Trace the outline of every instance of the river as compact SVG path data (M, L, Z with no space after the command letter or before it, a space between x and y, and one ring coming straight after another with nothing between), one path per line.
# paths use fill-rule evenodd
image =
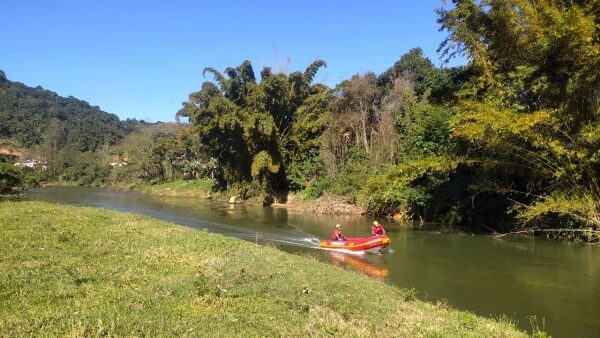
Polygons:
M414 288L421 299L435 302L441 301L459 309L471 311L479 315L497 318L504 316L518 322L520 328L531 331L533 323L555 337L600 337L600 246L539 239L497 239L481 235L441 234L435 231L416 230L400 226L396 223L380 219L391 239L390 253L382 255L351 255L318 250L318 239L328 237L334 225L340 223L346 236L365 236L369 234L371 219L353 216L314 215L285 209L237 205L227 205L186 198L160 197L131 192L113 191L83 187L48 187L29 191L28 198L68 204L85 205L138 213L194 228L262 243L270 243L290 252L313 256L324 261L354 269L373 277L404 288Z

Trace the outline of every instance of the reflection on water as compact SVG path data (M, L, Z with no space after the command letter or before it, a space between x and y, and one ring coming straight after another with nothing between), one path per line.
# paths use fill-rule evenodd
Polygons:
M600 246L542 240L517 239L501 240L483 236L441 234L431 231L412 231L381 220L391 238L390 253L382 255L348 255L318 249L319 238L328 238L335 224L342 224L345 235L356 237L369 235L372 220L360 217L307 214L291 210L238 205L232 206L185 198L157 197L130 192L109 191L91 188L51 187L30 192L30 198L73 204L80 204L140 213L190 227L240 238L257 243L270 243L290 252L310 253L324 261L348 267L393 284L418 290L421 296L430 300L445 300L453 306L486 316L497 317L503 314L517 321L521 328L531 330L529 316L536 316L539 324L545 319L545 329L555 337L597 337L600 333Z
M382 265L369 261L366 257L338 252L330 251L326 251L327 255L331 258L332 265L339 265L348 266L365 274L373 278L380 280L384 280L389 275L389 271L387 265Z

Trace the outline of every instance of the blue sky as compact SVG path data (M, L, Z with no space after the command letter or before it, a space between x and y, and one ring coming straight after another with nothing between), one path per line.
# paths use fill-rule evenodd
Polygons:
M30 86L40 85L61 95L80 98L122 118L136 118L151 121L173 121L175 113L191 92L197 90L203 81L202 68L209 66L222 70L228 66L237 66L246 59L251 61L257 74L263 66L283 67L289 59L288 71L302 70L316 58L323 58L329 65L320 71L315 80L332 86L354 74L369 71L382 72L413 47L422 47L426 55L436 64L441 64L435 49L446 35L439 31L434 10L444 4L441 0L405 1L234 1L70 0L4 0L0 8L0 67L10 80L22 82Z

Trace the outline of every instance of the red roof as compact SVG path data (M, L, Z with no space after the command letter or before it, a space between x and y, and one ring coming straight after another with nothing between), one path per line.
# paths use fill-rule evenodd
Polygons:
M21 153L20 152L11 150L7 148L0 148L0 155L2 155L14 157L21 157Z

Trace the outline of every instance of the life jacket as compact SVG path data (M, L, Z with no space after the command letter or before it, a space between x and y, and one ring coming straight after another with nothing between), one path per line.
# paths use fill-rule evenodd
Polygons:
M331 236L331 240L341 241L346 239L345 238L342 233L340 229L339 228L335 228L333 231Z
M380 224L376 225L378 226L374 226L370 229L372 229L372 235L374 236L381 235L385 235L385 231L382 225Z

